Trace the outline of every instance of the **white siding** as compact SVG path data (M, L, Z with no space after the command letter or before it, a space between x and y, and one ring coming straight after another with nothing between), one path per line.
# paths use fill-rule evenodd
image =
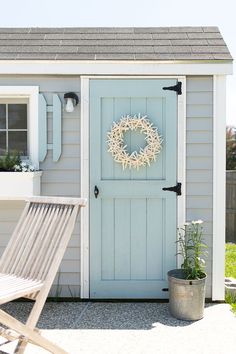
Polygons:
M186 217L188 221L199 219L204 220L204 228L205 240L208 246L208 256L206 264L208 276L207 287L207 297L211 297L211 283L212 261L212 234L213 230L212 226L213 216L213 185L212 181L213 175L213 90L213 81L212 77L187 77L187 133L186 180L187 185L186 192L186 204L187 208L186 213Z

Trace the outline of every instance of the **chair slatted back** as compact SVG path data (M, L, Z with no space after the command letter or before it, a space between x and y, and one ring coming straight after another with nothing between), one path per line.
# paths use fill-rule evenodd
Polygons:
M38 202L36 197L30 202L28 202L17 225L10 241L6 249L1 258L0 265L0 273L11 274L25 278L44 281L48 278L54 277L58 267L66 248L73 229L80 206L83 206L83 199L81 203L66 203L60 202L60 198L57 199L57 203L53 201L53 198L44 198L40 197Z

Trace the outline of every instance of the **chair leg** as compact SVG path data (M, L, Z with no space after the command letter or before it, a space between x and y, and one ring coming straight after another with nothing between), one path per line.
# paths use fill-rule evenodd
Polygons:
M18 339L18 342L16 347L14 353L21 354L23 354L25 351L26 347L28 343L29 342L25 339L27 338L20 339L22 338ZM33 330L39 334L40 334L40 331L38 329L34 328L32 328Z
M24 353L26 348L27 342L26 340L18 340L17 346L16 347L14 351L14 354L22 354Z
M28 318L25 325L34 330L39 318L43 308L43 306L45 302L47 293L39 293L35 300L35 302ZM15 350L15 353L19 354L23 354L26 348L27 344L27 340L22 339L24 340L19 340L17 346Z
M26 325L23 324L17 320L13 317L1 310L0 311L0 322L10 328L21 334L22 336L26 338L26 343L27 345L27 341L31 342L45 349L54 354L66 354L68 353L61 348L47 339L43 337L34 330ZM24 345L22 349L24 353ZM20 347L19 350L21 350Z

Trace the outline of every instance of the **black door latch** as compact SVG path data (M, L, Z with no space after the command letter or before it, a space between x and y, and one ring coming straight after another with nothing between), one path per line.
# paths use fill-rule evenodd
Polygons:
M94 193L96 200L99 194L99 190L97 186L95 185L94 189Z
M177 186L170 187L166 187L162 188L162 190L167 191L177 192L176 193L179 197L181 194L181 188L182 184L178 182L176 185Z

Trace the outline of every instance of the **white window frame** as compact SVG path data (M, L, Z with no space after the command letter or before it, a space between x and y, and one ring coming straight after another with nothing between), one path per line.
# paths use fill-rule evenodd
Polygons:
M28 134L28 141L29 157L30 161L34 166L37 170L39 168L39 164L38 153L39 149L38 128L38 102L39 86L0 86L0 98L9 98L13 99L22 98L27 98L29 102L28 105L28 128L27 126Z

